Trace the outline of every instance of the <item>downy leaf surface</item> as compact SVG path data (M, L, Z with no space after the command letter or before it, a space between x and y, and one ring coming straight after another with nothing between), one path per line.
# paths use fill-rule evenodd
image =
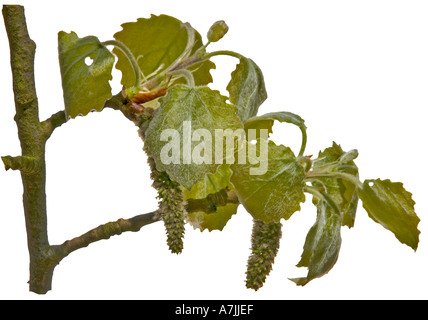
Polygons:
M86 116L91 110L101 111L106 100L112 96L109 82L112 78L111 73L114 62L114 57L106 47L94 36L88 36L80 39L75 32L68 33L61 31L58 35L59 58L65 107L67 117L74 118L79 115ZM90 58L90 63L88 66L85 58Z
M342 220L341 217L340 212L336 211L323 200L321 200L317 206L317 218L315 224L312 226L307 235L304 246L304 250L300 262L296 265L299 267L308 267L308 273L306 277L290 279L298 285L304 286L310 281L316 278L320 277L329 272L336 262L337 261L341 245L341 237L340 232Z
M256 65L254 61L248 58L242 57L236 68L231 75L231 79L227 86L230 97L230 102L236 105L238 109L238 115L242 122L256 115L260 106L267 98L267 94L264 80L262 72L258 66Z
M291 149L282 145L277 146L274 142L268 141L268 157L265 159L251 159L253 155L247 154L247 160L246 164L231 164L232 174L231 180L240 201L249 213L255 218L267 223L274 221L279 222L281 218L289 219L293 213L300 210L300 203L305 201L305 196L303 190L303 181L305 178L305 172L303 168L296 158ZM250 170L255 167L267 168L266 173L259 175L252 174ZM258 156L260 156L260 151L257 147ZM256 146L260 145L261 141L257 140L258 142ZM254 165L250 163L256 163L261 162Z
M214 174L221 164L216 159L214 150L216 130L243 130L243 125L236 114L236 107L227 103L225 97L207 87L199 87L195 88L180 84L170 88L167 95L160 100L160 106L155 113L146 132L146 144L151 155L154 159L158 170L167 172L172 179L189 189L197 182L204 178L206 174ZM178 153L178 157L166 164L161 159L166 152L164 148L166 144ZM171 141L161 141L162 132L169 129L176 133L178 144ZM193 137L197 129L202 129L208 136L202 135L198 142ZM195 154L205 156L202 162L195 161ZM192 127L189 133L189 123ZM210 138L210 142L204 138ZM201 152L197 151L200 146Z

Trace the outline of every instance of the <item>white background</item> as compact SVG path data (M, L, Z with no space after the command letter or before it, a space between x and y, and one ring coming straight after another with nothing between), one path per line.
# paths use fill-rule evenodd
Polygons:
M286 278L306 275L305 270L297 268L306 234L316 217L310 198L284 225L280 250L272 271L263 288L256 292L245 288L245 269L250 246L251 218L242 207L222 232L202 232L186 227L183 253L177 256L169 253L162 223L146 226L138 233L126 233L72 253L54 270L53 291L42 297L28 291L28 257L22 205L22 187L18 172L0 170L0 299L346 299L428 299L427 178L426 112L428 105L428 3L424 1L343 1L138 1L75 1L16 1L25 5L29 34L37 44L35 68L41 120L64 108L57 55L57 32L74 30L80 36L97 35L102 41L112 39L122 23L164 12L191 24L204 36L214 21L224 19L231 29L223 40L210 46L211 50L227 49L236 51L253 59L264 73L269 98L260 109L260 113L283 110L297 113L305 119L308 129L307 154L316 154L336 140L346 150L357 148L361 154L357 161L362 178L379 178L402 182L413 195L420 220L420 244L417 252L398 242L393 234L372 221L360 205L354 229L342 228L342 248L337 264L328 274L304 287L298 287ZM156 203L141 142L134 126L117 112L108 110L71 121L55 131L47 146L48 229L51 243L56 245L103 223L155 210ZM16 129L7 37L2 23L0 29L0 155L19 155L20 149ZM224 93L236 60L216 57L215 83L210 86ZM300 140L298 129L285 125L275 126L275 140L298 151ZM113 93L117 92L120 73L116 72Z

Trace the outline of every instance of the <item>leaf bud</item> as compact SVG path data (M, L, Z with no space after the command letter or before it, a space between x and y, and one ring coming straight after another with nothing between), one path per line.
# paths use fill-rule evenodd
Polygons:
M208 41L211 42L216 42L223 38L226 33L227 33L229 28L225 22L226 21L221 20L216 22L210 27L210 28L207 34Z
M347 152L342 155L339 161L340 163L344 163L344 164L348 163L352 161L358 157L358 150L354 149L351 150Z

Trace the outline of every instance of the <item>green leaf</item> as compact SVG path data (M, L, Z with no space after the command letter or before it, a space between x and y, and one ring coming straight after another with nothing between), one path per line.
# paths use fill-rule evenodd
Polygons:
M231 171L228 164L223 164L218 169L216 173L212 175L206 175L204 179L199 181L189 190L184 189L185 200L192 199L201 199L206 198L209 194L213 194L227 188L231 189L233 188L230 182ZM210 231L215 230L223 230L224 227L230 219L237 211L238 205L229 203L224 206L217 206L214 213L196 212L188 213L187 220L194 228L198 228L203 232L206 228Z
M345 152L343 150L340 145L339 145L335 142L334 141L332 147L328 147L323 151L319 153L318 157L319 158L314 161L314 168L320 168L324 166L332 163L339 160Z
M340 187L341 189L343 200L339 205L343 216L342 219L342 226L348 226L348 228L352 228L354 226L356 214L359 202L358 189L355 185L346 180L342 180L337 183L342 183L344 188Z
M341 237L340 233L341 225L341 217L340 213L336 211L323 200L320 200L317 206L317 218L315 224L312 226L307 235L304 246L304 250L300 262L296 265L299 267L308 267L308 273L306 277L290 279L298 285L304 286L310 281L316 278L320 277L329 272L336 262L337 261L341 245Z
M295 212L300 210L300 202L305 202L305 196L303 190L305 176L305 172L303 168L297 160L290 148L281 145L277 146L273 141L258 140L256 145L248 144L248 148L256 147L256 153L248 151L246 164L232 164L231 168L233 172L231 180L240 201L249 213L256 219L263 220L266 224L273 221L279 222L281 218L288 219ZM267 150L262 149L265 143Z
M187 30L181 21L170 16L164 15L157 16L153 15L148 19L139 18L136 22L126 23L122 25L123 30L115 34L114 38L127 46L136 58L141 70L145 76L149 76L152 72L165 70L181 56L187 47L188 37ZM122 79L121 83L126 87L131 87L135 80L131 65L128 60L122 52L115 48L113 51L118 57L116 68L122 71ZM215 64L208 60L193 66L189 69L194 72L195 85L204 85L212 82L212 78L210 74L210 69L215 68ZM194 38L194 42L191 53L194 53L198 48L202 47L202 39L199 33L195 31Z
M355 218L358 205L358 191L355 185L346 180L326 177L318 178L327 189L326 191L338 206L343 216L342 224L347 226L350 228L354 226ZM340 160L346 153L342 150L341 146L333 142L333 146L326 149L318 154L318 160L314 161L313 168L314 171L318 170L335 163ZM341 163L343 166L353 167L356 169L351 173L357 177L358 177L358 170L353 160ZM315 182L313 186L317 186Z
M210 70L216 68L216 66L213 62L209 60L205 60L205 61L198 63L197 63L193 65L188 68L192 73L194 80L196 86L208 85L209 83L213 82L213 79L210 73ZM196 42L196 44L194 48L198 48L198 43L200 42ZM175 83L180 83L180 81L176 81Z
M256 115L261 104L267 99L267 95L263 75L259 67L249 58L241 57L240 62L232 73L231 80L227 86L227 89L230 95L230 102L236 105L238 109L238 115L242 121L244 121Z
M106 100L112 96L109 82L112 78L111 73L114 61L114 57L106 47L94 36L88 36L80 39L74 32L66 33L61 31L58 35L59 58L65 106L65 110L68 117L74 118L79 115L87 115L91 110L101 111ZM85 64L85 59L89 57L92 60L90 65Z
M194 88L180 84L170 88L167 95L160 100L160 106L155 113L146 132L146 145L150 154L154 159L158 170L167 172L171 178L189 189L198 181L204 178L206 174L214 174L219 166L223 163L225 148L218 158L215 146L216 130L227 130L234 131L238 129L243 130L243 126L236 114L236 107L226 103L226 97L221 96L219 92L206 87L200 87Z
M272 133L272 128L275 120L280 122L284 122L296 125L301 130L302 134L302 147L298 155L303 155L304 150L306 145L307 136L306 131L306 127L303 119L299 116L293 113L289 112L273 112L258 116L252 117L244 122L245 130L254 129L258 132L262 129L267 129L268 133Z
M394 183L389 180L366 180L363 185L363 189L359 190L359 195L365 209L373 220L392 232L398 240L416 250L418 245L420 232L417 227L420 220L414 210L415 203L412 198L412 194L405 190L402 183Z
M200 231L208 230L210 231L217 230L222 231L228 222L237 211L238 205L229 203L224 206L218 207L215 213L195 212L188 214L187 221L196 229L200 229Z

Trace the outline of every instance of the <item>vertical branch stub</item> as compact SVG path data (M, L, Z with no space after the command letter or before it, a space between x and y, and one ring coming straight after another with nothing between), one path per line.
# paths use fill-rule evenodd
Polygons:
M46 179L45 166L45 149L46 135L39 121L38 106L34 77L34 61L36 44L29 37L25 18L24 7L17 5L4 5L2 11L9 41L11 65L16 114L14 118L18 129L18 136L21 144L22 156L14 158L5 158L11 164L16 165L21 172L24 193L23 200L28 246L30 257L30 292L45 293L51 288L51 281L54 266L48 260L49 245L47 231L46 199L45 188Z

